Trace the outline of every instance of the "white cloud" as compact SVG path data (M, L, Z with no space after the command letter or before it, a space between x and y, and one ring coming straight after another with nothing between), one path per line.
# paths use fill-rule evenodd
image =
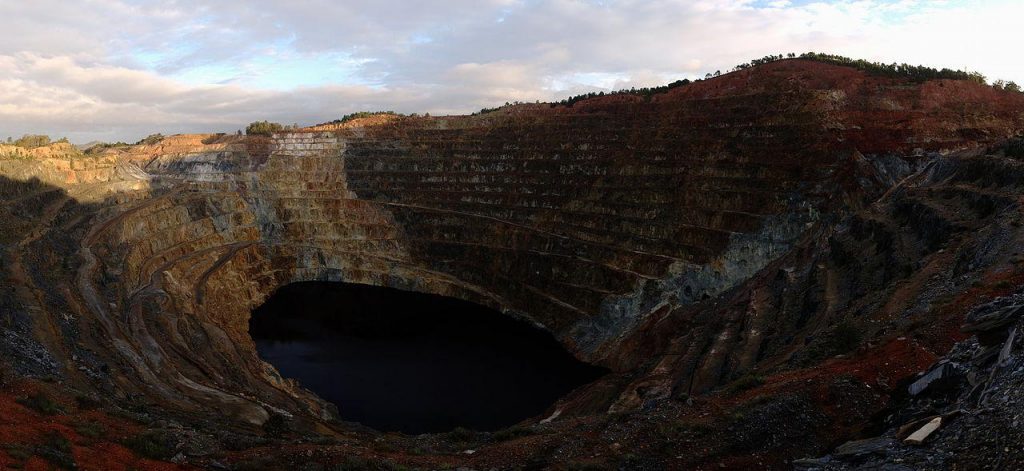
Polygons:
M990 76L1024 82L1024 62L1015 60L1020 43L1014 23L1024 16L1024 2L1009 0L835 0L831 1L743 0L482 0L338 2L333 0L201 2L197 0L138 2L124 0L0 2L5 28L0 33L0 135L41 132L84 140L95 138L133 140L151 132L233 131L256 118L307 124L327 120L361 109L440 113L469 111L514 100L555 99L588 90L654 85L729 67L768 54L816 50L872 59L978 70Z

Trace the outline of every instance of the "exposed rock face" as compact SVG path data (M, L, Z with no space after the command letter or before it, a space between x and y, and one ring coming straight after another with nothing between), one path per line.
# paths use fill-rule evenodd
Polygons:
M564 416L635 410L651 401L702 393L752 370L780 364L814 333L828 332L845 313L912 309L911 303L882 306L857 298L920 269L916 261L940 249L960 227L950 211L973 210L981 219L1017 202L990 192L971 174L990 175L985 159L968 157L1024 129L1024 96L965 82L935 81L918 84L806 61L784 61L672 90L648 101L636 96L609 96L562 107L523 105L473 117L398 118L263 137L174 136L158 144L90 156L69 155L27 156L0 147L4 212L4 272L10 281L0 294L7 329L0 347L24 373L58 375L83 388L144 397L182 415L217 409L239 423L261 424L276 412L311 422L332 417L330 408L259 360L246 330L250 311L280 286L302 280L335 280L393 287L463 298L527 319L550 331L579 358L610 367L616 374L558 406ZM958 203L938 208L929 198L939 191Z

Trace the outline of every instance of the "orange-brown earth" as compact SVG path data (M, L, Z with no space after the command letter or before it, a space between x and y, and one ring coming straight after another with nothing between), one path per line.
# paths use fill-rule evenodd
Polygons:
M144 449L130 434L165 438L146 453L194 466L251 468L397 467L550 468L783 468L795 458L824 454L837 444L868 432L910 379L963 338L958 329L967 310L1001 292L1014 291L1021 278L1020 196L1024 165L1001 147L1024 130L1024 95L958 80L909 81L806 60L786 60L673 89L649 98L616 94L566 106L518 105L475 116L377 118L271 136L174 135L158 143L83 155L58 147L30 150L0 146L0 197L3 284L0 288L0 349L6 369L0 437L20 458L0 450L0 460L31 468L46 458L35 442L51 429L64 434L80 467L98 467L97 449L115 466L143 466L117 442ZM247 331L249 312L278 287L302 280L332 280L387 286L463 298L533 322L549 331L578 358L610 368L613 373L568 395L541 416L494 435L467 431L418 436L382 434L337 419L335 409L259 360ZM42 388L57 399L78 394L96 398L94 412L69 405L52 416L36 416L10 400L29 397L27 388ZM103 421L111 434L87 441L67 430L82 415Z

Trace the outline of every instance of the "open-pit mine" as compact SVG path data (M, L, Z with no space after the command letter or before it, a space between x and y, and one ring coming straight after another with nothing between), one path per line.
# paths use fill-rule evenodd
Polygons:
M517 104L466 117L381 115L265 135L174 135L152 143L83 152L63 142L32 149L0 144L0 449L0 468L159 469L851 469L868 465L900 469L1012 469L1024 462L1024 356L1019 342L1023 300L1024 95L968 80L890 76L814 60L791 59L760 65L651 94L611 94L567 104ZM387 294L329 294L357 287L411 292L398 317L372 316L332 322ZM466 340L474 362L453 374L444 352L409 347L403 364L388 355L409 341L421 346L445 334L444 349ZM315 294L316 312L303 321L288 318ZM340 367L342 348L362 361ZM369 338L384 342L357 350L346 349ZM441 315L465 307L458 322Z

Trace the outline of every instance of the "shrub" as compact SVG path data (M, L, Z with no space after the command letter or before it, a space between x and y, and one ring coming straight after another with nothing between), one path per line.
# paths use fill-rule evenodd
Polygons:
M224 136L225 136L225 133L217 133L203 139L201 142L206 145L214 144Z
M863 339L863 335L855 324L848 320L843 320L828 331L815 338L799 354L796 364L800 366L811 366L834 356L851 352L858 347Z
M751 374L747 374L732 382L728 387L728 391L733 394L755 388L764 384L765 382L762 376Z
M44 442L36 448L36 453L54 465L66 469L75 469L76 465L72 453L72 447L71 442L60 433L56 431L50 431L44 438Z
M26 134L13 142L14 145L25 148L33 148L45 146L51 143L50 137L46 135L32 135Z
M150 145L157 144L165 138L162 134L158 133L149 135L138 142L134 145Z
M129 147L129 144L121 141L117 142L111 143L99 143L91 146L85 149L85 154L88 155L98 154L103 152L108 149L121 148Z
M106 435L107 431L106 427L101 423L94 421L89 421L85 422L79 422L74 425L74 430L81 436L94 439L102 437Z
M83 394L76 394L75 399L76 404L79 409L92 410L99 408L103 403L96 397L91 396Z
M735 66L731 71L737 71L778 61L796 58L850 67L875 75L907 78L917 81L936 79L968 80L982 84L986 84L986 77L979 73L945 68L941 70L924 66L892 63L888 64L823 53L808 52L798 56L794 53L770 55ZM692 83L687 78L663 86L625 89L607 93L611 95L637 95L649 100L651 96ZM602 91L573 96L555 103L551 103L551 107L560 106L572 106L577 102L591 98L607 95ZM1020 87L1012 82L1007 83L1003 82L1000 87L1008 90L1012 88L1019 91ZM722 75L721 71L705 74L704 79L709 80ZM501 109L497 108L485 108L474 114L482 114Z
M385 459L377 459L365 458L354 456L348 456L340 463L333 466L332 471L403 471L411 469L397 464Z
M1006 156L1014 158L1024 158L1024 139L1014 139L1009 142L1006 148Z
M165 434L155 431L147 431L129 438L125 441L124 445L138 455L147 458L157 460L165 460L171 457L174 451L174 447L171 438Z
M506 441L527 436L533 435L534 433L530 428L515 426L492 433L492 437L494 441Z
M566 465L566 469L570 471L610 471L616 468L606 463L590 461L581 461L575 460L573 461L569 461Z
M273 439L283 437L288 432L289 428L285 416L275 413L274 412L262 426L265 437Z
M30 450L23 446L12 444L5 444L1 446L10 458L16 461L22 462L28 460L32 456L32 452Z
M46 395L42 393L35 393L29 396L17 399L16 402L43 415L49 416L59 414L65 412L61 406Z
M389 115L398 116L398 114L393 111L379 111L375 112L363 111L359 111L361 112L356 112L345 115L341 118L324 124L341 124L357 119L365 118L380 115Z
M467 442L471 440L476 437L476 432L470 430L463 427L457 427L446 434L448 439L453 442Z
M968 80L981 84L985 84L987 80L985 76L979 73L945 68L941 70L925 66L893 63L888 64L857 59L836 55L810 52L799 55L801 59L811 60L838 65L852 67L874 75L908 78L917 81L923 81L936 79ZM780 56L773 60L781 60ZM776 56L768 56L767 59Z
M653 96L692 83L689 79L681 79L663 86L624 89L608 93L608 95L637 95L649 99ZM571 107L576 103L580 101L596 97L605 96L606 92L592 92L585 94L573 96L556 103L551 104L552 107L560 105ZM480 113L496 110L496 109L483 109ZM510 104L506 102L506 107Z
M841 354L850 352L859 347L863 336L859 329L851 322L844 320L836 326L832 334L832 342L835 354Z
M246 128L246 135L258 135L269 136L275 133L280 132L286 128L279 123L274 123L266 121L257 121L249 124Z

